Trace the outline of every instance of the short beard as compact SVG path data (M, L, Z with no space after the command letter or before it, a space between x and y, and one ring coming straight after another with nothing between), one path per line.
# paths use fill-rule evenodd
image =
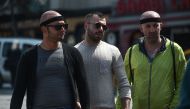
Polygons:
M101 38L100 37L96 37L93 35L88 35L89 39L94 42L96 43L100 42Z
M98 33L94 33L90 31L88 31L87 34L90 40L96 43L97 43L101 42L99 41L102 40L103 36L103 33L102 36L100 36L96 37L96 34Z
M64 40L64 36L60 37L54 37L48 29L48 38L55 42L63 41Z
M159 38L157 37L150 37L152 38L146 37L145 39L148 43L152 44L152 45L157 43L159 40Z

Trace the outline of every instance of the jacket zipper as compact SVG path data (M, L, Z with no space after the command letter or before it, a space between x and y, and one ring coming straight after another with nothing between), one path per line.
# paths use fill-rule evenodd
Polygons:
M150 69L149 74L149 78L148 91L148 109L150 109L150 104L151 106L150 102L151 90L151 80L152 66L152 62L150 62Z

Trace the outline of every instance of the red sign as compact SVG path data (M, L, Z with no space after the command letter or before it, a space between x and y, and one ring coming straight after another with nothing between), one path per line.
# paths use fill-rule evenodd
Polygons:
M118 0L117 4L116 5L116 15L125 15L130 14L141 13L148 10L153 10L159 12L159 13L168 12L175 11L173 12L180 11L190 10L190 0Z

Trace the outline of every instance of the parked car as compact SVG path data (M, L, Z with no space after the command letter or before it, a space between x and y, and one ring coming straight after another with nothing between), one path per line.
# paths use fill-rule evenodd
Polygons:
M18 38L14 37L16 38L10 37L11 38L0 37L0 88L2 87L3 83L11 83L11 78L10 71L6 70L4 67L5 60L6 60L9 53L7 52L11 49L12 45L17 44L22 53L27 49L35 45L40 43L41 41L40 39L26 38Z

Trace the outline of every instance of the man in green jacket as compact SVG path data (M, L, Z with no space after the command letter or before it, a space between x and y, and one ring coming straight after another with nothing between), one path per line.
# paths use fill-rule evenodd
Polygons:
M162 24L160 15L156 12L152 11L146 11L141 15L140 20L140 29L144 36L139 42L139 43L128 49L128 50L125 56L125 67L127 74L128 78L132 85L132 91L133 109L175 109L179 101L179 87L181 79L183 75L186 63L185 57L182 48L176 43L171 41L160 34Z

